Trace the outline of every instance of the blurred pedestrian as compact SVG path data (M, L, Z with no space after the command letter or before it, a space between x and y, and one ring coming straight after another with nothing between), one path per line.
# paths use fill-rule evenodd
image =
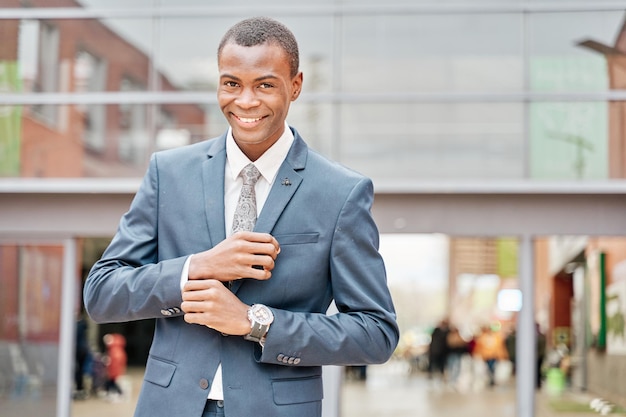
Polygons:
M115 333L113 334L106 334L103 339L106 349L106 367L107 379L105 385L105 390L110 399L118 399L123 393L118 381L119 377L124 375L126 373L127 357L125 349L125 344L126 344L124 336Z
M511 371L514 376L516 373L516 329L514 325L510 329L508 333L505 338L505 346L507 351L508 357L511 363L512 367Z
M496 383L495 376L496 366L499 361L508 359L503 337L501 333L493 330L491 326L483 326L481 333L476 340L476 344L474 348L474 355L481 359L486 366L488 378L488 383L490 387L494 386Z
M535 371L536 375L535 385L536 389L540 389L542 384L542 368L545 357L546 352L546 348L547 342L545 334L542 332L539 324L535 322L536 340L536 367Z
M84 385L84 378L89 357L89 348L87 340L87 323L83 314L79 313L76 323L76 334L75 357L74 374L75 388L74 399L85 399L87 396Z
M461 370L461 359L469 352L467 343L460 333L459 329L455 326L451 325L448 332L446 340L447 344L447 374L448 372L447 382L451 385L456 384L458 378Z
M99 352L92 352L90 360L90 366L88 366L89 374L91 378L91 395L97 396L106 395L105 389L107 380L106 359L106 355Z
M429 346L428 357L429 357L428 372L429 378L432 378L435 373L439 374L443 380L445 377L445 372L448 349L447 346L447 337L449 330L449 322L447 318L443 318L433 330Z

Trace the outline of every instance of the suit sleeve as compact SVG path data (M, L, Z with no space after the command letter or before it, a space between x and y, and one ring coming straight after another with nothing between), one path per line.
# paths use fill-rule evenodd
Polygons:
M307 366L334 365L349 365L383 363L390 358L398 342L399 334L395 312L387 284L384 263L378 251L379 233L371 215L371 207L373 199L373 187L370 180L364 178L352 189L339 214L334 231L329 267L333 294L338 313L333 315L287 311L273 308L276 323L271 326L260 358L260 362L279 363L284 356L298 359L289 365Z
M85 306L91 318L97 322L119 322L181 314L180 309L171 306L180 306L182 299L180 288L180 276L186 257L160 261L157 248L158 218L158 173L156 156L152 156L148 170L128 212L122 217L116 234L98 262L92 267L85 284L83 292Z

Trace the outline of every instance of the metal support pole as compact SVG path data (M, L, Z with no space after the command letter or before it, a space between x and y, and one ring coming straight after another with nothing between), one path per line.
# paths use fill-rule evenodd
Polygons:
M516 344L516 356L517 364L516 368L517 386L517 417L533 417L535 409L535 393L536 351L535 347L536 339L534 313L534 290L535 286L533 272L533 240L531 236L525 234L520 237L519 264L519 281L523 299L522 308L518 317Z
M343 383L343 377L344 367L340 366L324 366L322 374L324 387L324 398L322 402L322 417L338 417L341 413L341 390ZM338 310L334 302L330 306L327 312L327 315L332 315L338 313Z
M76 297L76 260L76 240L67 238L63 242L63 271L62 282L60 322L59 351L58 357L59 369L57 377L57 404L56 417L66 417L70 416L71 396L71 392L73 384L72 372L74 367L74 344Z

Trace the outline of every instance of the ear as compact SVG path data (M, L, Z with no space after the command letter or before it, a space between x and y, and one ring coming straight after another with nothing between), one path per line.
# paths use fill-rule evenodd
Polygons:
M292 96L291 101L295 101L299 96L301 92L303 83L303 73L299 72L297 75L292 78Z

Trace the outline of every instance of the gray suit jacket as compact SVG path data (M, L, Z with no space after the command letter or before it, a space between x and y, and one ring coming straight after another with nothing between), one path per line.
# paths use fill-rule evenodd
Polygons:
M319 417L321 413L322 386L321 366L382 363L390 357L397 345L399 334L382 259L377 251L379 235L370 213L374 189L370 180L322 157L308 148L297 132L293 129L295 140L279 172L256 224L255 231L271 233L282 246L271 279L264 281L245 279L234 281L233 290L244 303L263 303L273 310L275 317L264 347L237 336L225 336L206 327L185 323L181 309L180 275L187 256L214 246L225 238L224 199L225 135L211 140L154 154L144 179L128 211L121 219L117 233L99 261L93 266L84 288L85 305L91 317L98 322L118 322L156 317L156 328L135 416L201 416L210 386L218 364L222 363L226 416L246 417L251 416ZM325 314L333 299L340 313L330 316Z

